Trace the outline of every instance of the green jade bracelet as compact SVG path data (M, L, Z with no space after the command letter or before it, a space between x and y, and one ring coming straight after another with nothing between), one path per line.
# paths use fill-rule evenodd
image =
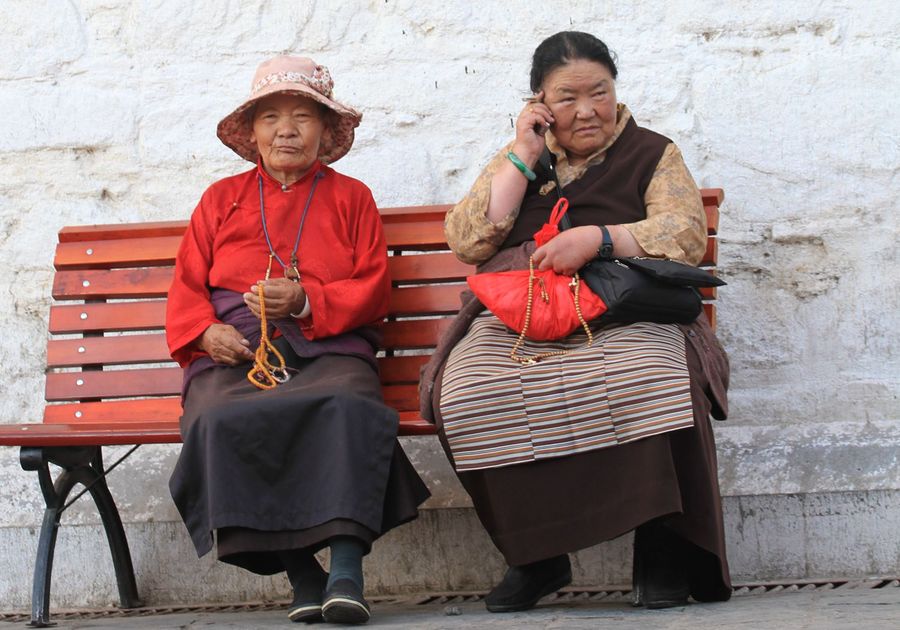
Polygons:
M529 181L533 181L536 179L536 175L514 152L510 151L507 154L508 159L516 166Z

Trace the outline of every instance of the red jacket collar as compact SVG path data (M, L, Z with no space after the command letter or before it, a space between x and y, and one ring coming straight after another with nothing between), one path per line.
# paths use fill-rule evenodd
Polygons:
M257 164L257 172L262 178L266 186L271 186L279 188L283 187L282 183L270 175L263 166L261 158L259 158ZM307 172L297 181L290 185L291 187L304 184L312 178L315 174L321 170L323 166L321 162L317 159Z

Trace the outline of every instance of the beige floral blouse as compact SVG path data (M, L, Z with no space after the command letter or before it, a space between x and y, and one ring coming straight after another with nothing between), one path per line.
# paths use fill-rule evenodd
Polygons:
M706 217L699 191L676 145L672 143L667 146L656 168L644 196L647 218L625 226L649 256L668 258L697 265L705 254L707 235ZM445 233L451 248L461 261L472 264L480 264L495 254L511 230L519 211L518 207L499 223L492 223L487 217L492 177L504 161L513 143L511 142L496 154L483 170L466 196L446 214ZM627 107L619 103L617 125L612 139L582 164L575 166L569 164L564 151L549 131L546 137L547 145L557 156L557 171L562 187L582 177L588 168L605 160L606 151L619 137L631 115ZM545 194L555 186L551 181L540 193Z

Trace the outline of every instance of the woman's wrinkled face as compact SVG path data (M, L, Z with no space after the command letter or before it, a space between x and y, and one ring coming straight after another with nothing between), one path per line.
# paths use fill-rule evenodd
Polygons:
M305 172L314 164L317 158L321 139L325 128L321 109L318 103L311 99L289 94L276 94L260 100L257 104L253 118L251 139L257 146L265 168L271 173L288 174L296 176Z
M543 80L544 102L551 111L555 120L551 130L573 164L578 164L609 142L613 136L616 127L617 109L615 83L610 71L602 63L581 59L576 59L551 71Z

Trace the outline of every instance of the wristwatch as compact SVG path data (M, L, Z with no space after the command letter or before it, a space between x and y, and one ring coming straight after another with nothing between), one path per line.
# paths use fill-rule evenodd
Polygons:
M597 251L597 255L600 259L607 260L613 258L613 253L614 245L609 231L606 226L600 226L602 233L602 241Z

